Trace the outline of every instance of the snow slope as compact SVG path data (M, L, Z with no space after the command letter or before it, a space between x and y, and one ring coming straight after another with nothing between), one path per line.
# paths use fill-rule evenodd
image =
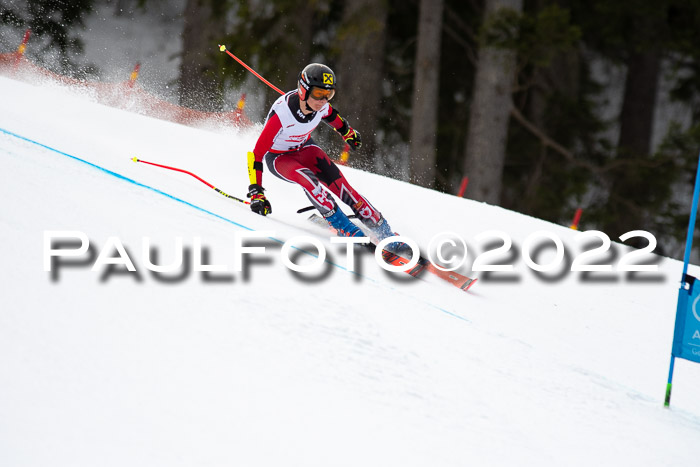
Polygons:
M385 214L396 230L426 246L435 234L451 231L468 242L470 258L460 271L480 277L467 294L433 278L412 281L383 271L370 255L360 255L355 273L347 271L345 254L294 210L309 203L298 188L266 175L265 184L274 212L266 219L223 197L188 175L132 162L132 157L189 170L226 192L241 198L247 186L245 156L260 128L244 132L233 129L193 129L98 105L85 96L49 84L33 85L0 77L0 159L3 165L0 204L2 310L0 314L0 456L3 466L183 465L331 466L513 466L691 466L700 459L700 366L677 360L671 410L662 408L682 263L648 255L642 261L658 264L659 272L630 275L616 271L586 275L561 268L539 275L522 259L531 233L545 231L562 239L568 263L586 247L578 242L581 233L495 207L430 191L377 175L343 168L347 178ZM330 255L321 272L294 274L280 261L280 243L301 235L320 239ZM80 231L89 238L91 250L71 264L44 271L45 231ZM475 255L499 245L490 230L500 230L513 239L513 248L496 261L514 264L512 273L470 272ZM145 236L158 252L157 265L175 260L180 236L190 265L161 275L147 270L142 252ZM241 272L233 272L236 237L264 231L257 245L267 247ZM116 255L115 238L124 246L135 272L98 263ZM193 270L199 240L204 263L229 269L207 274ZM618 245L599 261L615 264L628 251ZM553 248L534 248L532 254L541 265L553 258ZM314 262L314 256L294 249L297 264Z

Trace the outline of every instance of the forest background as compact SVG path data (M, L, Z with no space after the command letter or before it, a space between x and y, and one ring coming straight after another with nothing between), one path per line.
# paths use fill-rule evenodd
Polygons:
M335 70L339 87L333 104L363 136L363 148L351 154L350 165L454 194L465 176L470 179L465 196L561 224L570 225L575 209L583 208L582 230L601 229L614 240L627 231L643 229L658 237L657 253L677 258L682 257L700 141L700 0L556 0L26 0L0 0L0 52L14 52L25 29L31 28L33 43L26 56L54 71L83 79L105 79L107 71L85 61L86 22L97 14L128 19L150 14L176 25L176 32L166 37L158 27L147 28L155 41L169 44L172 50L161 53L178 75L167 82L160 96L198 110L229 110L236 107L236 93L248 92L250 118L260 123L277 94L216 48L222 43L282 90L295 89L299 71L309 62L323 62ZM319 138L331 152L341 141L321 127Z

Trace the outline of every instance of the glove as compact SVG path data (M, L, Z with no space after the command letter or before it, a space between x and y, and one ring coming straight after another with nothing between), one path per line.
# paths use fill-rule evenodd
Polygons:
M349 145L352 150L360 149L362 143L360 133L349 126L347 131L342 137L345 142Z
M264 194L264 188L257 184L253 184L249 186L249 191L247 197L251 198L250 207L252 211L258 214L265 216L271 213L271 204L266 198Z

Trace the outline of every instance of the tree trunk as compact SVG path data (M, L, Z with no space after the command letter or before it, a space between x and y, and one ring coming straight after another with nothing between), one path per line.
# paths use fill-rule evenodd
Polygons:
M380 115L384 69L384 52L386 37L386 22L388 14L388 0L354 0L344 4L342 23L338 33L338 46L341 52L338 64L334 70L338 78L337 103L340 114L348 119L349 123L360 132L363 138L363 148L352 154L351 161L355 166L367 169L374 169L373 156L376 150L376 132L378 128Z
M427 187L432 187L435 181L437 152L436 152L440 55L443 6L443 0L421 0L418 33L418 40L414 71L412 116L411 125L411 143L410 174L412 182Z
M578 96L580 65L580 58L578 53L558 53L553 57L546 68L538 67L533 71L532 84L527 96L527 117L543 134L555 137L561 125L557 116L561 115L562 109L556 105L552 106L552 99L554 95L563 97L571 102L576 102ZM524 191L521 187L504 187L501 200L504 207L512 208L523 213L536 215L537 212L543 212L542 205L542 185L547 182L542 178L547 176L551 171L546 170L548 163L548 155L550 150L545 143L541 142L542 146L540 156L535 164L527 170L522 170L522 177L527 180ZM570 144L569 140L558 141L566 145ZM566 164L556 164L563 169Z
M512 88L515 77L516 56L514 52L485 45L480 48L470 113L465 154L464 174L470 179L468 196L473 199L499 205L501 197L502 178L506 152L509 118L512 106ZM504 8L508 8L522 13L522 0L486 0L484 19Z
M623 104L620 119L620 133L618 145L621 151L625 151L629 156L647 156L651 151L650 142L651 144L654 110L659 78L661 56L658 50L632 54L627 63L628 67Z
M634 52L627 61L628 69L623 103L620 119L620 133L618 145L618 157L626 159L644 159L652 152L651 145L654 113L660 72L661 55L658 49L641 52ZM613 211L613 220L606 230L613 239L628 231L644 228L646 207L643 200L646 195L644 175L633 167L628 167L623 171L614 172L609 205Z
M222 88L223 78L220 68L217 62L217 41L224 37L226 26L224 0L187 0L184 13L185 23L183 34L183 49L180 70L180 84L179 88L180 104L187 107L207 111L218 111L223 109L223 92Z

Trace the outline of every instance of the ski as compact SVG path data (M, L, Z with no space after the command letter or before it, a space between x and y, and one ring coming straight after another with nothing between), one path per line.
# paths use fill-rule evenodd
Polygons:
M477 280L476 278L472 278L452 271L444 271L439 269L428 261L425 266L426 270L443 280L465 291L469 289Z
M435 276L460 289L466 291L478 280L452 271L444 271L438 268L428 260L421 256L416 266L411 269L404 272L414 277L418 277L423 271L427 271ZM409 263L409 260L401 256L386 250L382 250L382 258L389 264L396 266L403 266ZM323 217L314 213L307 220L330 231L335 234L336 232ZM368 243L363 245L373 252L376 250L376 245L372 243Z
M416 277L424 270L453 285L465 291L469 289L477 279L471 278L452 271L445 271L438 268L429 261L421 256L416 266L412 269L405 272L412 276ZM385 261L390 264L398 266L402 266L408 264L409 260L383 249L382 255Z
M385 262L392 265L397 266L403 266L409 263L408 260L394 253L390 252L386 250L382 250L382 257ZM416 278L425 268L427 263L421 258L415 266L412 269L404 271L408 274ZM370 243L370 249L376 250L376 246Z

